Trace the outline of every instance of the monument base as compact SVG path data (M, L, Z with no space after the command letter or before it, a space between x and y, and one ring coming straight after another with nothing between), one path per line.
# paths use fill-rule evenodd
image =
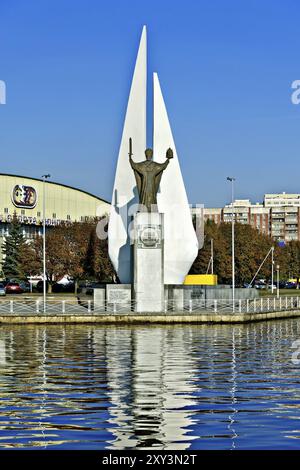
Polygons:
M106 284L106 302L108 311L131 311L131 284Z
M164 309L164 289L163 266L163 214L154 212L137 212L134 218L134 278L133 291L135 303L135 310L142 313L153 312L162 312Z

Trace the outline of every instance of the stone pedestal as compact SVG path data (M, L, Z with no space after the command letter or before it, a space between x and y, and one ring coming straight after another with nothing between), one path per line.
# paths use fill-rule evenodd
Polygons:
M134 221L134 278L133 291L135 303L135 310L142 313L153 312L160 312L164 311L164 289L163 266L163 214L157 213L140 212L135 214Z
M95 312L99 311L101 312L105 311L105 288L94 288L94 310Z
M182 312L184 309L184 291L183 286L174 286L173 291L173 310L178 312Z
M106 297L107 311L109 312L126 311L131 312L131 284L106 284Z

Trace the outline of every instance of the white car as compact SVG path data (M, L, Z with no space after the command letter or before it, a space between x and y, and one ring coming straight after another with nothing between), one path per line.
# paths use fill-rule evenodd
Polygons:
M0 296L5 296L6 294L5 288L3 284L1 282L0 285Z

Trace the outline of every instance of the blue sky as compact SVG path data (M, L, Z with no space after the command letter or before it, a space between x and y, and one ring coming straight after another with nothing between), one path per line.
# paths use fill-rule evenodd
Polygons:
M291 103L291 83L300 77L300 40L299 29L300 3L296 0L184 0L143 1L61 0L0 0L0 78L7 84L7 105L0 105L0 172L39 176L50 171L53 180L82 188L110 200L118 150L131 79L142 25L147 24L149 79L153 70L158 72L165 99L190 202L203 203L207 206L221 206L230 199L230 188L225 176L236 176L236 197L261 200L266 192L300 192L300 162L299 155L300 107Z

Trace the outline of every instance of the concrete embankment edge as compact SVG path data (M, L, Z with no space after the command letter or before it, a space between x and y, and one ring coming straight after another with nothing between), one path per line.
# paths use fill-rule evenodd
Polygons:
M279 311L281 312L249 313L221 314L217 313L185 314L178 313L168 314L159 314L155 313L143 314L133 314L123 315L112 314L108 315L102 314L81 315L77 314L38 314L40 315L4 314L0 315L0 324L201 324L205 323L214 324L220 324L224 323L229 324L254 322L278 319L295 318L300 317L300 311Z

